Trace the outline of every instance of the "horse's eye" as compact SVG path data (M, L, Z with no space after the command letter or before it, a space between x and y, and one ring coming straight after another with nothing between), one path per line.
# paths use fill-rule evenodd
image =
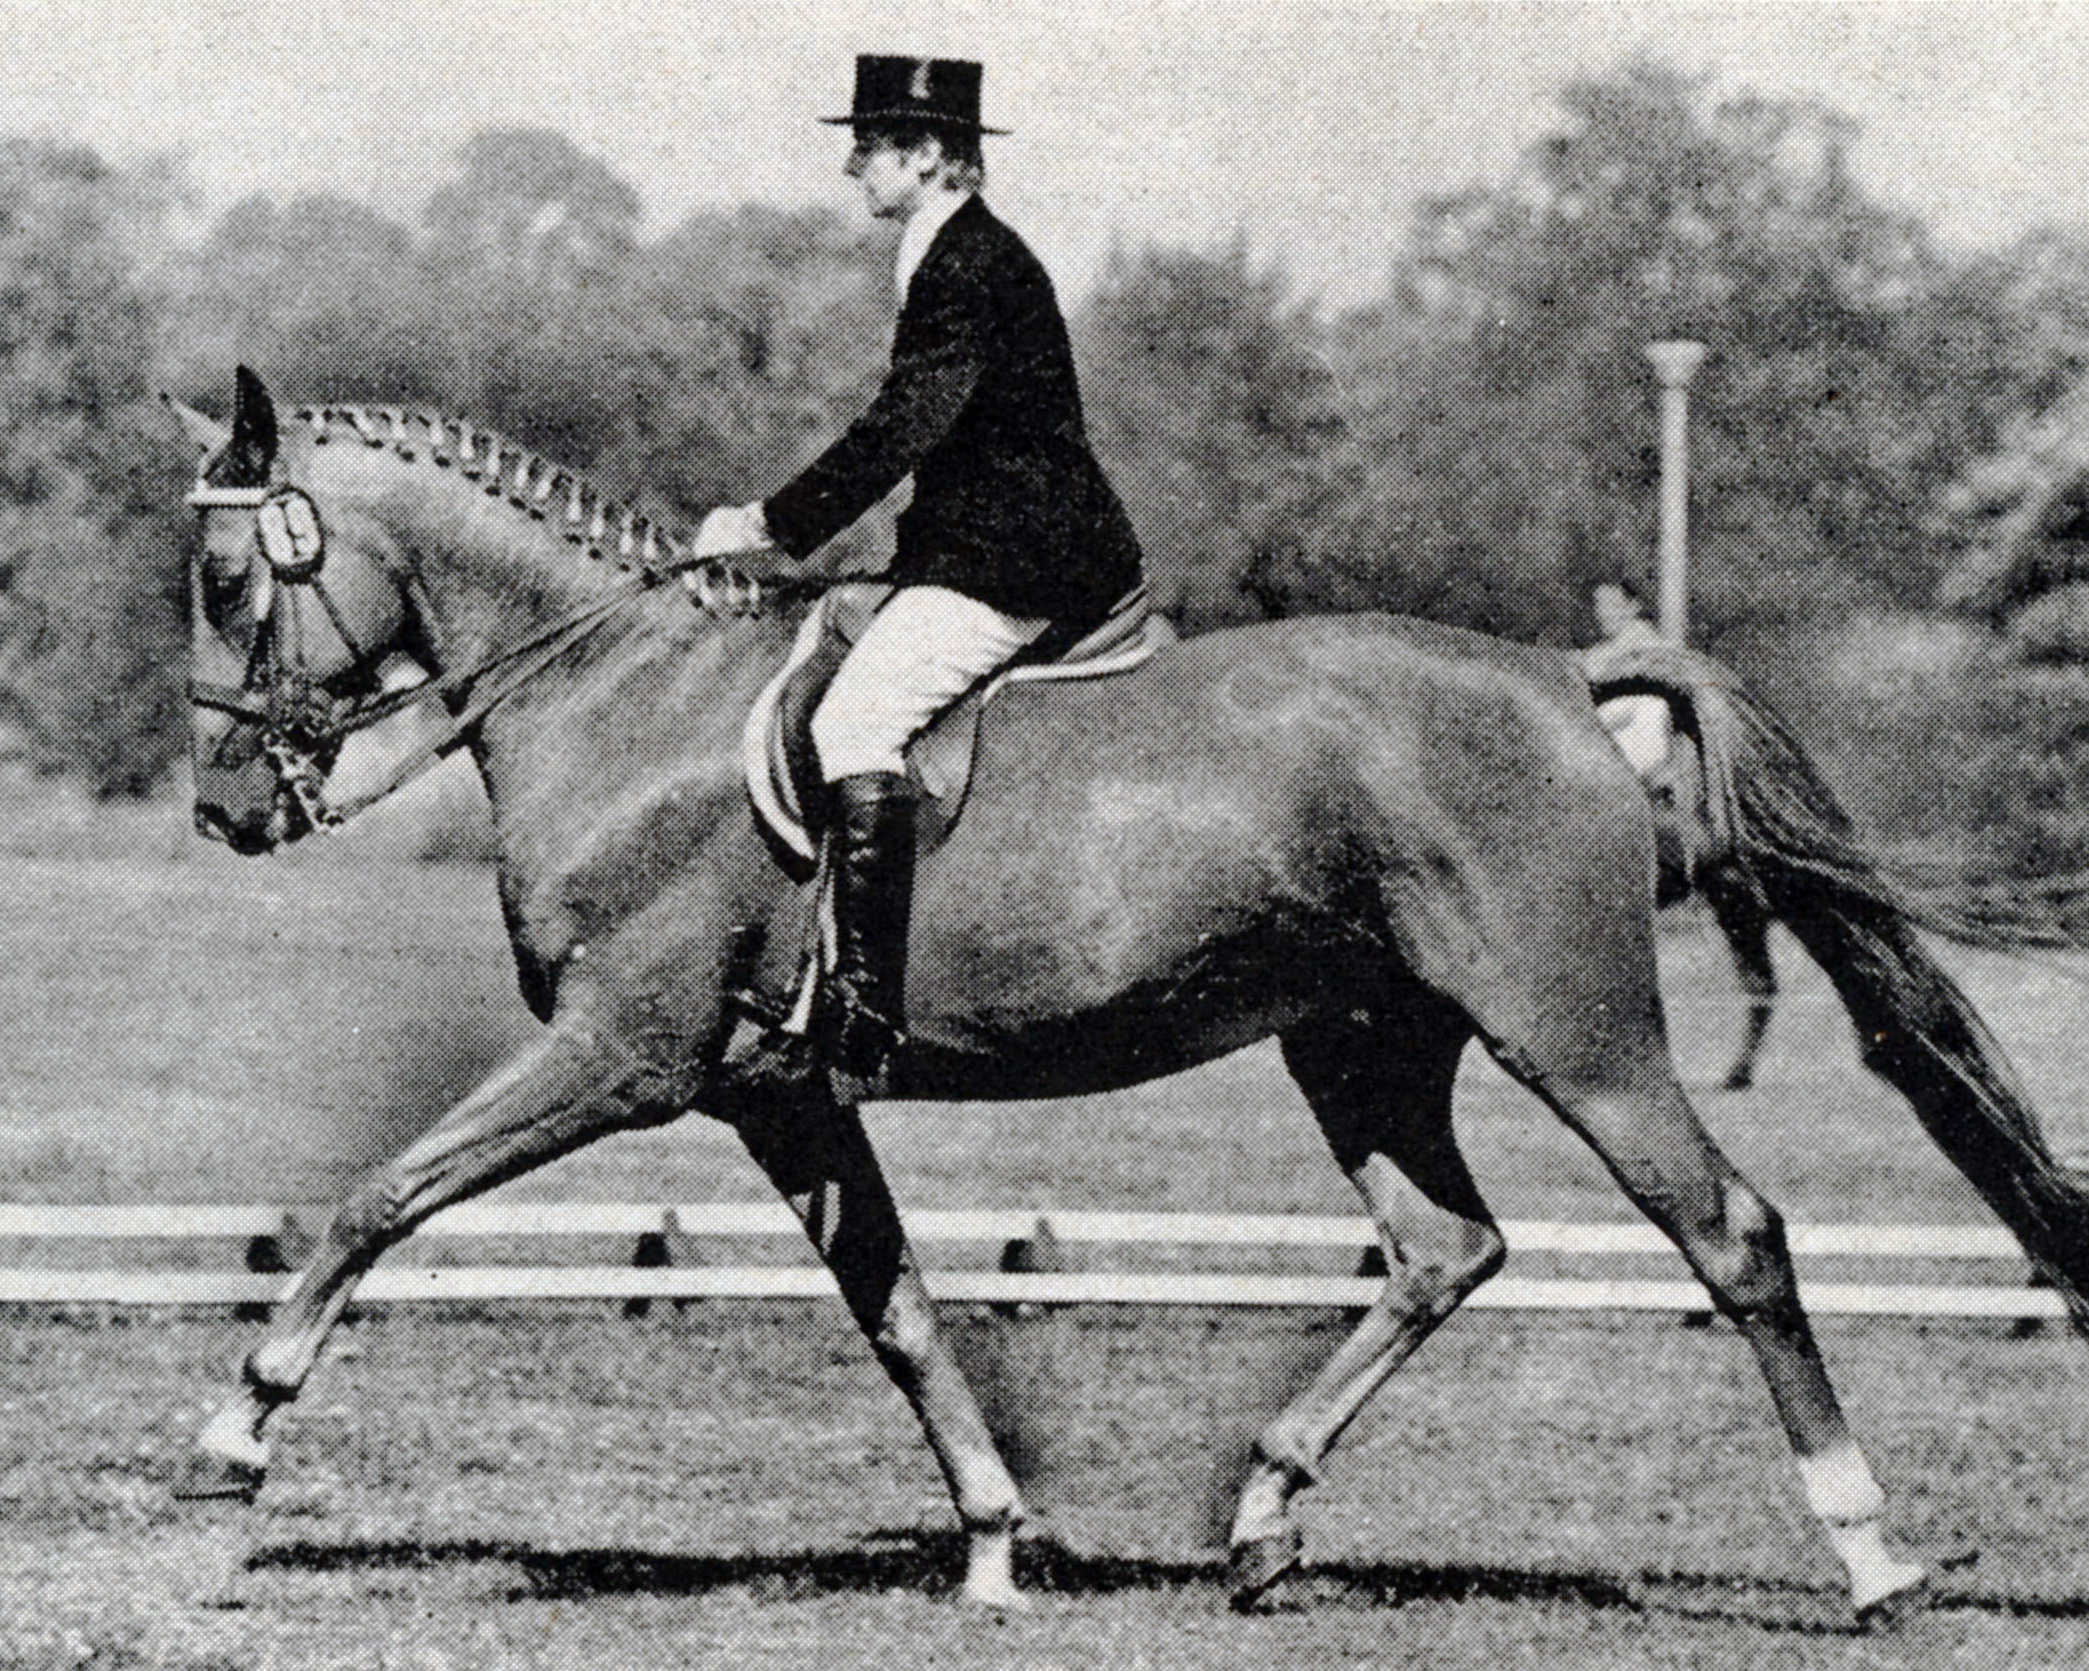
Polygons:
M211 552L201 565L202 603L205 618L219 627L236 627L245 621L249 613L245 606L253 583L252 564Z

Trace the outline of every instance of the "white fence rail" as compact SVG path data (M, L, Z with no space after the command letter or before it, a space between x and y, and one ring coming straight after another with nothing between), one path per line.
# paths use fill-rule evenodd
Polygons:
M2005 1231L1990 1226L1820 1225L1791 1226L1789 1242L1802 1265L1834 1260L2008 1268L2015 1281L1951 1284L1805 1279L1801 1290L1815 1314L1978 1319L2032 1319L2065 1316L2056 1293L2022 1286L2023 1255ZM385 1265L363 1280L356 1294L364 1302L567 1300L817 1299L834 1296L832 1279L817 1266L689 1263L677 1265ZM983 1208L907 1213L908 1234L919 1244L995 1244L1034 1236L1044 1221L1059 1244L1345 1250L1360 1253L1375 1241L1363 1217L1173 1214ZM1348 1308L1366 1305L1380 1289L1376 1277L1319 1274L1115 1270L1017 1271L930 1268L925 1279L936 1298L958 1302ZM499 1203L458 1206L429 1221L413 1240L667 1235L684 1248L695 1239L798 1237L798 1223L781 1203ZM0 1204L0 1242L252 1240L323 1221L324 1210L240 1205L56 1206ZM282 1276L229 1270L83 1269L0 1265L0 1304L217 1305L266 1301L282 1290ZM1469 1302L1482 1309L1656 1312L1709 1310L1708 1296L1688 1277L1530 1277L1504 1273ZM1505 1223L1512 1253L1601 1260L1674 1252L1648 1224Z

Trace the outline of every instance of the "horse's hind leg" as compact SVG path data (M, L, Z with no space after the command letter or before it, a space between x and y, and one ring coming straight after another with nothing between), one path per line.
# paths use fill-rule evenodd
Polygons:
M1721 1312L1739 1328L1757 1360L1796 1456L1807 1500L1849 1573L1853 1605L1862 1620L1922 1584L1922 1568L1892 1558L1882 1542L1883 1493L1845 1419L1802 1307L1780 1216L1720 1151L1690 1108L1669 1062L1650 994L1642 1005L1628 991L1603 1004L1557 1012L1530 1031L1544 1041L1530 1054L1491 1040L1498 1061L1547 1101L1590 1144L1631 1198L1679 1248ZM1559 1029L1566 1016L1578 1014L1580 1031L1572 1037Z
M1779 987L1769 944L1769 930L1772 920L1767 902L1751 878L1730 874L1715 867L1705 874L1701 889L1730 951L1736 973L1747 999L1746 1034L1722 1086L1729 1090L1746 1089L1754 1084L1758 1059L1773 1015Z
M1375 1223L1389 1272L1383 1292L1310 1384L1261 1433L1230 1536L1232 1596L1237 1608L1251 1604L1297 1563L1302 1541L1289 1505L1369 1398L1463 1300L1500 1266L1506 1248L1457 1147L1451 1121L1451 1092L1459 1058L1472 1030L1458 1010L1417 992L1395 1017L1317 1019L1283 1035L1284 1058Z
M369 1173L333 1217L316 1252L274 1311L268 1335L245 1360L242 1388L209 1419L177 1495L253 1497L270 1457L264 1427L272 1413L297 1397L359 1280L386 1250L443 1207L482 1192L615 1130L673 1118L674 1100L615 1044L578 1029L554 1029L495 1073L393 1160Z
M770 1099L735 1112L735 1124L747 1149L798 1215L878 1359L915 1410L948 1485L967 1537L966 1600L1001 1610L1025 1608L1011 1569L1015 1532L1025 1514L1017 1487L997 1448L973 1394L945 1341L883 1173L855 1108L811 1096Z

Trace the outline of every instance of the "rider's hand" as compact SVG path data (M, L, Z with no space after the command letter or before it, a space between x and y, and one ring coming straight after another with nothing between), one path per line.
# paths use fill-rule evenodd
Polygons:
M695 537L693 555L698 559L742 557L772 543L763 506L757 502L748 505L718 507L706 515Z

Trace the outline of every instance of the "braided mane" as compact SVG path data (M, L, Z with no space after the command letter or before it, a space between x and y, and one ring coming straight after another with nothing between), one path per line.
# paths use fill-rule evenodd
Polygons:
M755 578L729 565L697 560L686 538L664 530L656 519L610 497L589 479L490 429L427 410L328 403L298 409L296 418L312 430L315 444L325 444L347 431L373 449L388 449L408 462L420 458L482 484L488 497L501 498L536 521L559 518L565 539L593 559L657 583L682 570L691 572L699 604L714 614L757 613L763 588Z

